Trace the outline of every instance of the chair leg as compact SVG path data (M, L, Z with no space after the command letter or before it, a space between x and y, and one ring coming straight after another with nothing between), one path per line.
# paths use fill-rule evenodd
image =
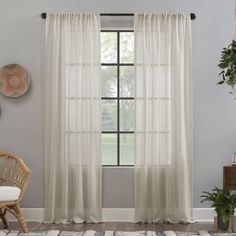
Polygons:
M23 216L22 212L18 203L14 206L14 209L16 213L16 218L17 218L22 230L24 233L28 233L28 229Z
M9 224L5 216L6 214L6 209L0 209L0 217L4 225L4 229L8 228Z

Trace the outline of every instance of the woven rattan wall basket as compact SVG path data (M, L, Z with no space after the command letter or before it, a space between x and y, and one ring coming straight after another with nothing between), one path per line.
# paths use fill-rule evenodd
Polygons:
M29 87L30 83L30 77L28 73L25 68L20 65L16 64L8 64L10 65L3 66L0 70L0 92L1 92L8 97L11 97L16 98L21 96L26 93Z

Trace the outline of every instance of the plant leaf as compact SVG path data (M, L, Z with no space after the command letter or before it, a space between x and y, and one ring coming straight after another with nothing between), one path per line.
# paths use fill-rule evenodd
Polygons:
M222 81L221 81L216 84L220 85L224 83L223 79Z

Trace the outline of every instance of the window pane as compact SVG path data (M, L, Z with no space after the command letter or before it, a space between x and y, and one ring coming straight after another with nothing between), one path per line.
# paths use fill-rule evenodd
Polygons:
M117 95L117 67L115 66L102 66L101 77L102 75L102 97L116 97Z
M117 134L102 134L101 143L102 143L101 147L102 151L102 164L105 165L117 165Z
M104 63L117 63L117 33L115 32L102 32L101 35L101 62Z
M171 163L171 135L169 134L160 134L159 139L159 160L161 165L170 165Z
M123 165L134 165L134 134L120 134L120 164Z
M117 129L117 101L115 100L102 100L102 130L105 131L116 131Z
M120 66L120 97L134 97L134 80L135 76L134 67L132 66Z
M120 62L123 63L134 63L134 33L132 32L121 32L120 35Z
M135 108L134 104L134 100L121 100L120 103L120 130L123 131L133 131L134 129L135 122L134 119L134 108Z

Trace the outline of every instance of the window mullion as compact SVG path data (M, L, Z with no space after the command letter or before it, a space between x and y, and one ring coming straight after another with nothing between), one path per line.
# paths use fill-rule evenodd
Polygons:
M120 59L120 32L117 32L117 99L117 132L117 164L119 167L120 163L120 132L119 134L120 128L120 65L119 67Z

